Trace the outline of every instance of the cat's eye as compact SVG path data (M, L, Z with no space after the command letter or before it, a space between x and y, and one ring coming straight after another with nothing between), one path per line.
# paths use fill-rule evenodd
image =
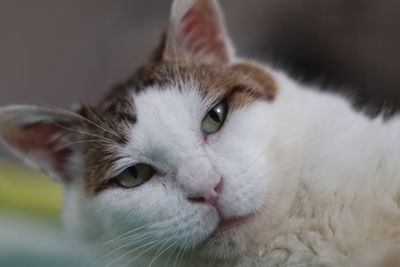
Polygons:
M148 180L154 175L155 171L152 167L146 164L144 164L140 163L135 165L128 168L116 177L114 179L118 185L119 185L126 188L130 188L138 186L142 184Z
M202 130L206 132L207 134L211 134L217 132L222 126L226 118L227 114L228 107L226 103L226 101L222 101L211 109L204 118L201 126Z

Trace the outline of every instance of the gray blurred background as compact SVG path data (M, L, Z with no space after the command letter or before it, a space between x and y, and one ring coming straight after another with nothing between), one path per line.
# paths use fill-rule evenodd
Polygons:
M85 102L94 103L112 86L128 77L138 65L144 62L158 42L160 35L168 20L170 1L160 0L63 0L0 0L0 105L24 103L69 107L72 103ZM400 1L393 0L228 0L221 1L225 11L228 27L240 55L261 59L286 70L301 81L316 82L327 88L341 87L357 96L357 103L367 103L376 107L398 107L400 103L400 51ZM4 150L0 150L0 157L5 157Z

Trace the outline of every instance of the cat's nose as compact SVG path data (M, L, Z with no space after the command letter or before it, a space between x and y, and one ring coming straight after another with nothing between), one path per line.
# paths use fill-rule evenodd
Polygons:
M200 202L207 203L214 206L218 205L218 197L221 191L222 186L222 182L221 176L216 170L213 165L209 162L207 158L197 157L188 157L182 160L180 168L178 170L177 177L177 181L180 185L186 197L189 201L196 202Z
M188 197L188 200L192 202L205 203L207 203L215 207L218 206L218 200L220 191L221 193L222 187L222 180L220 180L220 181L214 189L208 192L204 192L199 194L200 195L193 195Z

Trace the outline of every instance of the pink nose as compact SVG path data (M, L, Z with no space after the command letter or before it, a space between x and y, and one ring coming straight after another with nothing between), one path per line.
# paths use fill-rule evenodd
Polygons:
M219 193L221 192L222 188L222 181L220 181L214 189L209 192L205 192L201 195L193 196L188 197L188 200L194 202L211 204L209 205L216 207L218 204Z
M176 178L177 181L180 185L184 195L190 201L194 202L207 203L213 206L218 205L218 198L222 187L221 176L207 158L201 155L196 155L183 158L177 171Z

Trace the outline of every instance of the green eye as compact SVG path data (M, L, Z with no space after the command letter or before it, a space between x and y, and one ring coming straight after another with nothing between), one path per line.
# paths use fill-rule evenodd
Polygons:
M155 171L151 166L144 164L138 164L128 168L119 175L118 176L114 178L119 185L126 188L130 188L138 186L142 184L151 178L155 172Z
M228 108L226 102L222 101L211 109L208 113L204 118L202 122L201 128L208 134L211 134L217 132L222 126L225 120L227 113Z

